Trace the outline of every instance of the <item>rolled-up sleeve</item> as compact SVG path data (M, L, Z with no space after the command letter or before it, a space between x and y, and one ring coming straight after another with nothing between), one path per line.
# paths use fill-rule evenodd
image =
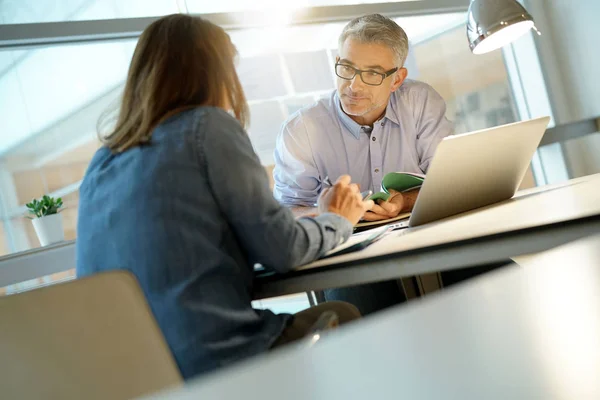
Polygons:
M284 124L277 140L274 155L275 162L274 175L274 197L282 204L289 206L315 206L321 187L321 180L313 156L312 148L300 114Z
M336 246L348 239L352 232L352 225L348 220L336 214L327 213L314 218L303 218L296 220L290 210L279 204L274 198L270 189L267 175L252 147L249 138L237 121L223 111L214 109L205 115L197 138L198 152L201 164L206 170L209 185L225 219L232 228L244 250L250 263L259 263L268 268L282 272L287 272L295 267L315 260ZM202 134L203 131L211 132L210 138Z
M414 103L413 108L416 114L415 117L417 124L417 149L419 157L419 166L422 171L426 173L439 143L446 137L452 134L454 129L453 123L446 118L446 104L443 98L429 85L425 85L423 89L417 93L413 98Z

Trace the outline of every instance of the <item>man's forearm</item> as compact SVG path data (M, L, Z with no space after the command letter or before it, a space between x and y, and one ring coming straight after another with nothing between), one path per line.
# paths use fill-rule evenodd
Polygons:
M317 207L299 206L291 206L290 209L296 218L302 217L305 216L314 216L318 215L318 211Z

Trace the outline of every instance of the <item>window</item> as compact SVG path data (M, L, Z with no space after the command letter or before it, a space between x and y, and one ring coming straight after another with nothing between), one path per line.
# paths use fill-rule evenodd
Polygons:
M428 83L440 93L447 103L447 117L455 122L455 133L462 133L517 121L517 116L512 98L508 77L501 52L493 52L483 55L472 55L466 44L464 28L461 24L427 40L414 44L414 51L416 71L415 78Z
M175 0L3 0L0 9L0 24L17 24L51 22L66 21L141 17L165 15L182 11L179 3L184 4Z
M392 0L300 0L285 2L277 0L261 0L249 2L245 0L224 0L217 2L208 2L204 0L185 0L185 4L189 13L210 13L237 12L251 10L293 10L308 7L349 5L368 4L394 2L399 2ZM413 0L402 0L405 1L415 1Z
M237 0L208 1L204 0L3 0L0 10L0 24L14 24L111 19L161 16L173 13L186 12L197 14L252 11L250 10L291 11L304 7L323 6L350 5L398 2L391 0L297 0L293 2L284 2L277 0L261 0L255 1ZM403 0L409 2L415 0Z
M238 48L241 58L239 70L240 78L246 90L251 110L251 125L248 132L264 165L273 164L273 148L282 123L297 110L314 102L335 88L333 65L337 49L337 39L346 22L324 24L239 30L231 33L232 39ZM516 121L517 117L503 56L500 51L478 56L472 55L465 40L464 13L455 13L399 18L395 19L406 31L412 45L406 65L409 71L409 78L424 81L436 89L446 101L448 106L447 117L455 122L456 134Z
M135 43L131 40L55 46L33 50L0 51L0 116L3 121L3 131L0 137L0 166L3 236L0 251L7 253L39 246L29 221L22 218L25 212L24 203L45 193L60 195L65 199L65 237L74 240L77 208L77 189L90 159L99 144L96 138L96 124L100 114L118 99ZM250 105L252 121L249 131L254 147L265 166L273 165L273 150L276 137L284 120L299 109L314 102L334 89L335 81L332 67L337 48L337 38L346 22L231 31L231 36L240 53L238 71ZM517 120L501 51L481 56L472 55L465 44L464 31L464 13L397 18L397 22L405 28L411 42L411 50L407 63L410 78L422 80L432 85L447 101L449 118L456 121L456 132L463 132Z
M108 42L90 42L33 49L0 51L0 219L0 255L37 247L39 243L29 220L24 219L25 203L46 193L65 199L64 226L66 239L75 239L79 185L88 163L99 144L96 137L96 124L100 115L118 99L136 40ZM291 114L331 92L335 86L333 64L337 49L337 39L346 21L293 26L284 25L231 31L230 35L240 54L238 72L247 95L251 112L250 138L265 168L272 168L275 139L282 124ZM433 86L448 103L447 117L456 122L456 132L460 133L518 120L502 51L479 56L470 54L465 37L465 13L453 13L396 18L397 22L407 31L411 44L411 50L406 65L409 70L409 78L421 80ZM218 12L240 10L242 6L263 7L272 4L265 0L251 3L236 1L208 2L193 0L175 1L52 1L34 2L29 0L4 3L0 15L2 21L14 23L160 15L178 11L183 5L191 12ZM350 0L306 1L307 5L357 4L362 2Z
M4 246L11 252L24 250L40 246L30 221L24 218L26 212L25 203L44 194L50 194L63 197L66 208L63 213L66 239L75 239L77 204L77 190L88 163L99 144L96 138L96 123L101 113L115 101L120 91L136 41L56 46L33 50L0 51L0 64L6 66L0 76L0 117L3 122L0 138L0 197L5 240Z

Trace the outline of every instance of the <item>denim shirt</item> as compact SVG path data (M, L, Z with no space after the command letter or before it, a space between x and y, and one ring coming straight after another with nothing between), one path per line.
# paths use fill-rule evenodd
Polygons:
M175 115L154 129L150 143L116 154L104 147L99 149L91 161L80 189L79 212L77 231L77 275L81 277L102 271L117 269L129 270L136 276L185 379L269 349L289 322L290 316L252 308L253 288L253 266L257 263L283 274L298 265L312 261L348 238L353 230L349 221L335 214L323 214L315 218L295 219L290 210L280 205L273 197L266 173L253 149L246 133L235 119L221 109L201 107Z

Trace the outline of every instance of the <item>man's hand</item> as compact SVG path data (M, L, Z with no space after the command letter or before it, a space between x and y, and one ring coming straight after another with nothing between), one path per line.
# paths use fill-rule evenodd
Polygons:
M411 211L418 195L419 190L413 190L408 192L402 193L393 190L389 190L390 195L387 201L379 200L370 211L366 212L363 218L366 221L380 221L396 217L402 213Z

